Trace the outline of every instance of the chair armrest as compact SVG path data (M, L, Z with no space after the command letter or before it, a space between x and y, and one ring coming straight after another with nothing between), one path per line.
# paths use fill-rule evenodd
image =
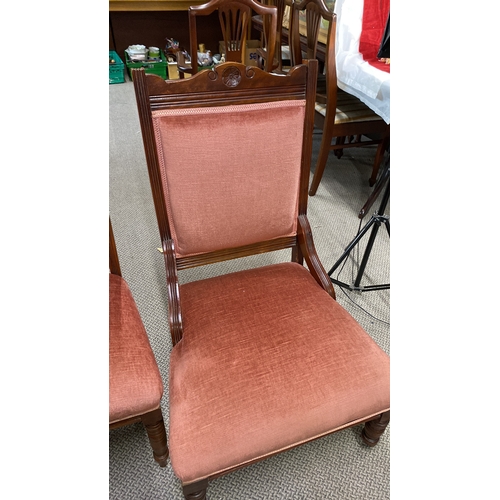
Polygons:
M173 240L168 239L163 241L163 253L165 261L166 271L166 276L168 296L169 306L169 321L172 340L173 345L176 345L182 338L183 333L179 286Z
M309 271L321 287L335 299L336 299L334 288L330 278L320 261L315 248L313 240L311 228L308 219L306 215L298 215L298 240L301 252L307 264Z

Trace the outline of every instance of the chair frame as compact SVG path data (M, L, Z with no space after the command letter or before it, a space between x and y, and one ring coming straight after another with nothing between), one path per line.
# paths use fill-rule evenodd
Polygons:
M266 61L264 67L266 71L272 71L275 54L277 31L277 7L265 5L253 0L211 0L203 5L190 6L188 12L189 19L190 49L191 65L178 64L182 80L184 72L193 75L198 72L197 55L198 48L197 33L197 17L210 15L217 10L225 47L225 61L243 62L243 56L253 12L264 17L269 21L268 30L263 30L263 40L271 58Z
M326 95L317 94L317 101L326 105L326 113L324 117L320 112L315 112L315 126L323 131L319 154L309 192L311 196L315 195L323 174L331 150L340 159L345 148L362 147L378 144L377 150L369 183L372 187L375 183L377 176L389 139L389 126L383 119L340 123L335 123L338 93L343 91L338 88L337 82L336 59L335 54L336 14L330 11L323 0L303 0L294 2L292 6L294 12L291 18L290 36L291 44L292 60L295 65L302 60L302 53L299 28L299 12L306 11L307 38L306 59L313 59L317 57L319 30L322 18L329 22L325 55L326 81ZM362 136L369 137L369 140L362 140ZM334 137L335 143L331 144Z
M149 441L153 451L153 456L156 462L162 467L166 466L168 461L169 453L165 426L161 407L143 414L108 424L110 430L136 423L141 422L146 430ZM121 269L113 231L111 221L109 219L109 267L110 273L122 277Z
M303 72L307 71L307 88L315 88L317 71L317 61L306 61L306 64L291 70L288 75L265 75L259 68L247 67L239 63L224 63L215 68L202 79L178 81L166 81L155 75L145 74L139 70L134 72L134 85L136 93L146 157L166 268L168 291L170 324L173 346L182 339L182 322L177 271L194 267L257 254L289 248L292 248L292 261L302 264L305 260L311 273L318 283L335 299L335 294L331 280L319 260L313 242L311 228L306 214L308 199L307 191L312 151L312 132L314 125L314 92L307 92L307 119L304 131L304 146L302 154L302 168L298 215L298 232L296 236L285 237L241 247L180 258L175 256L174 243L169 226L165 200L159 170L159 163L151 117L151 109L166 109L170 107L195 106L213 106L217 97L217 105L225 105L232 104L236 101L241 104L262 102L276 96L275 88L282 92L281 78L303 80ZM221 75L233 68L250 78L244 78L237 89L223 86L223 77L212 77L213 74ZM189 93L168 95L168 87L189 81ZM297 99L305 97L306 84L301 82L297 87L297 92L285 95L289 99ZM259 78L266 81L267 86L257 89L253 85L255 72L259 72ZM200 92L206 92L206 97L200 103Z
M145 74L143 69L134 69L134 83L144 147L165 264L169 310L169 319L172 342L174 346L182 339L183 329L179 289L178 271L184 269L282 249L291 249L291 261L301 264L306 263L309 271L318 284L335 300L335 292L331 280L320 261L314 245L312 231L307 217L308 189L314 122L315 93L318 62L305 60L302 64L291 69L287 75L275 75L256 68L230 62L219 65L211 71L202 72L188 79L167 82L156 75ZM169 225L166 200L164 195L151 111L189 107L205 107L257 103L275 100L306 99L306 113L303 140L296 235L269 240L243 246L181 257L176 256L173 239ZM355 424L365 423L361 438L369 447L376 444L389 422L389 410L374 417L370 417ZM195 482L182 485L186 500L205 500L209 481L243 467L238 465ZM257 462L264 458L257 458L248 462L244 466ZM227 78L236 74L239 78ZM236 86L231 84L240 78Z

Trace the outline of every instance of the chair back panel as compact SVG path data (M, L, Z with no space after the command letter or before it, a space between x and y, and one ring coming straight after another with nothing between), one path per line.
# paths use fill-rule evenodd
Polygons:
M290 39L293 63L298 64L302 61L303 55L300 40L300 35L301 13L305 15L306 44L305 59L316 59L320 30L326 22L328 24L326 40L325 66L327 70L327 78L336 83L335 52L336 15L329 10L323 0L303 0L294 2L292 7L293 11L290 33Z
M170 227L177 258L242 246L296 234L301 166L302 142L305 114L305 100L289 100L285 101L201 108L159 110L151 112L158 154L158 159Z
M200 72L187 79L166 81L156 75L146 74L140 69L134 70L134 84L153 198L168 272L245 256L287 248L297 252L300 215L306 215L314 119L314 103L317 61L309 61L294 68L286 75L277 75L232 61L220 64L213 70Z

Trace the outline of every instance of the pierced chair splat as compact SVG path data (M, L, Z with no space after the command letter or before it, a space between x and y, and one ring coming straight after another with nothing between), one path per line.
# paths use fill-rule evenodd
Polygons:
M249 31L249 24L254 13L262 16L266 21L267 28L264 32L263 45L271 60L265 62L264 69L271 71L273 64L276 47L277 27L277 7L264 5L254 0L211 0L205 4L194 6L190 6L188 11L189 19L190 51L190 64L184 60L182 52L179 53L178 65L180 78L184 79L184 73L195 74L204 67L198 67L198 49L197 18L207 16L217 10L221 29L221 34L224 46L224 56L226 61L243 62L245 46Z

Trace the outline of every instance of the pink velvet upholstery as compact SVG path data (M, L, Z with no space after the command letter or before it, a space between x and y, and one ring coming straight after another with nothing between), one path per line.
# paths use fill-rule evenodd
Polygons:
M377 415L389 409L389 358L347 312L320 287L305 268L295 263L283 263L185 284L180 289L184 331L183 339L172 349L170 371L170 435L169 442L172 467L184 484L194 482L232 467L320 436L372 415ZM311 374L308 378L301 377L305 373Z
M153 116L163 187L167 194L169 222L177 256L187 256L220 249L237 247L264 240L295 235L298 205L298 194L305 102L298 100L272 103L175 110L153 111ZM256 142L254 137L264 137L266 140ZM223 174L227 171L231 172L226 181ZM244 133L241 126L241 120L245 120Z
M119 275L109 274L109 424L128 418L134 417L159 408L163 392L163 386L160 373L138 310L127 283Z

